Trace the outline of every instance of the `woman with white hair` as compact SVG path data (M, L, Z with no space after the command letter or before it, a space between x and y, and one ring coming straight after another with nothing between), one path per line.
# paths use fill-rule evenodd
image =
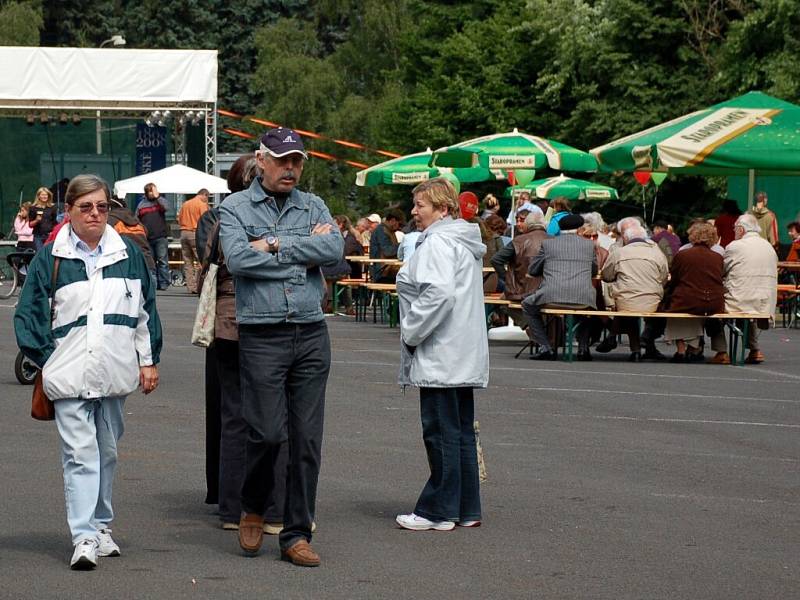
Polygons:
M481 509L474 418L473 388L485 388L488 383L489 365L482 282L482 258L486 251L478 225L461 220L457 194L451 183L442 177L419 184L413 191L414 203L412 214L422 234L411 260L405 263L397 275L397 289L400 305L401 353L400 384L419 386L423 436L430 469L430 476L419 497L412 513L398 515L396 521L400 527L412 530L452 530L455 526L474 527L481 524Z

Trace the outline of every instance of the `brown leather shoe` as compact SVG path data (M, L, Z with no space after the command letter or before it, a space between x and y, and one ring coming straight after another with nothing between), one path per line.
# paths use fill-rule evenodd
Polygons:
M254 554L258 552L262 545L264 520L262 516L254 513L244 513L241 518L239 524L239 534L238 534L240 546L246 553Z
M758 364L763 363L765 359L764 355L761 351L757 350L751 350L748 355L745 361L748 364Z
M729 354L723 351L724 352L717 352L715 356L710 359L708 363L712 364L727 365L731 364L731 360Z
M287 549L281 551L281 559L292 563L299 566L308 567L315 567L320 565L320 557L311 547L306 540L302 539Z

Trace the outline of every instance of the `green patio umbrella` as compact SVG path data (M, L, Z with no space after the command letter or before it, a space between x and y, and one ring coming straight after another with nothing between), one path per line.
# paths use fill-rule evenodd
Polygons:
M515 186L506 188L505 196L510 197L520 191L526 191L539 198L552 199L561 196L570 200L597 199L618 199L618 194L615 188L580 179L570 178L563 175L534 181L524 186Z
M508 170L549 168L560 171L595 171L597 167L595 158L590 154L559 142L520 132L515 128L512 132L489 135L469 140L436 150L433 154L432 165L457 168L474 167Z
M356 178L356 185L363 186L390 185L394 184L405 185L414 185L450 172L462 183L469 183L497 179L504 179L505 175L499 170L493 171L480 167L455 169L429 166L433 151L429 148L424 152L411 154L380 163L358 172Z
M591 150L604 171L657 171L673 173L721 175L746 174L753 171L759 174L800 174L800 107L760 92L751 92L744 95L675 119Z

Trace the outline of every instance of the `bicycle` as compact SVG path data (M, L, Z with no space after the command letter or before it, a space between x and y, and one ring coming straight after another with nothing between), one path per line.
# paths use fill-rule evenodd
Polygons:
M0 263L0 298L5 299L11 297L24 283L26 270L36 253L31 250L22 250L9 253L5 258L5 264Z
M12 296L16 290L18 285L17 277L17 273L11 264L7 264L6 262L0 262L0 298L4 299Z

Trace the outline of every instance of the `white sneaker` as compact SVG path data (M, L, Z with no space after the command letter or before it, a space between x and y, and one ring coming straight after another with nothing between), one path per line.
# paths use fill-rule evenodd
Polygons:
M74 570L89 570L94 569L97 565L97 542L93 539L85 539L75 545L74 552L70 562L70 568Z
M432 521L412 513L411 514L399 515L396 517L396 521L402 528L419 531L426 530L448 531L454 529L455 525L454 521Z
M460 521L456 524L462 527L480 527L481 525L481 521L479 520L469 520L465 521Z
M120 549L111 536L111 529L101 529L98 533L98 542L97 557L115 557L120 556Z

